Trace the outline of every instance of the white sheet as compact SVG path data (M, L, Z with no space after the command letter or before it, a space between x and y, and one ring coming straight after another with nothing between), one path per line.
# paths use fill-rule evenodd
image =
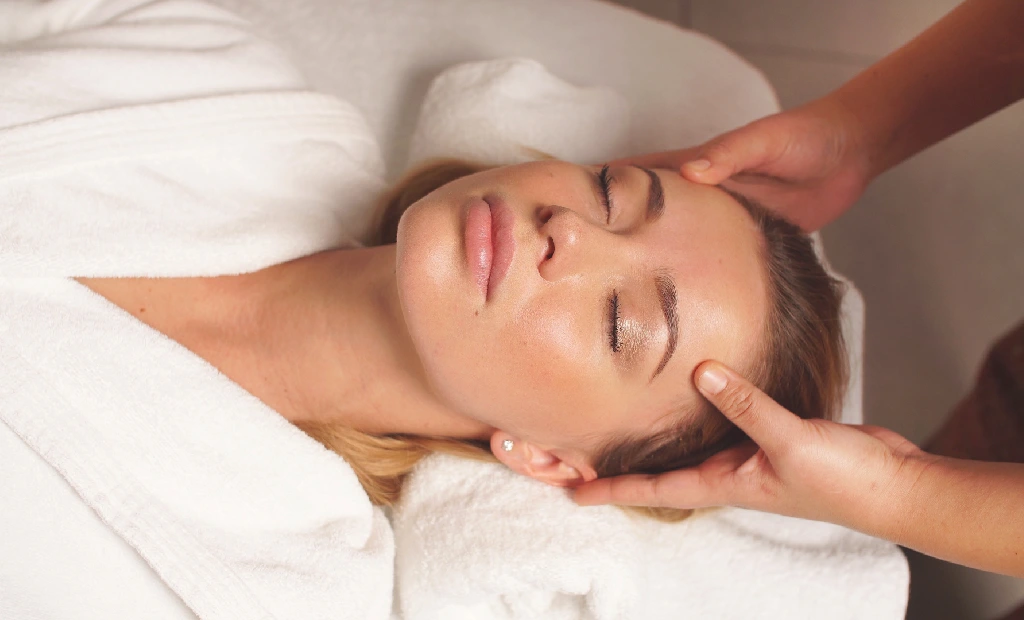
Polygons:
M761 74L720 43L694 32L687 32L614 4L590 0L294 0L215 0L252 20L256 27L285 48L314 88L349 100L362 111L380 142L390 179L404 170L414 129L426 91L436 76L454 64L503 58L529 58L539 62L558 78L580 86L604 86L623 96L630 106L632 121L628 149L638 151L667 149L703 140L776 109L776 97Z

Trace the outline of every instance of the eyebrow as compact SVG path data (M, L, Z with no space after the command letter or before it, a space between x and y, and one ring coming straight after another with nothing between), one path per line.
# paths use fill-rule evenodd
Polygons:
M655 286L666 323L668 335L665 351L650 380L653 381L664 369L672 357L676 349L678 341L678 332L677 295L675 283L671 276L665 271L661 271L655 274ZM660 218L665 209L664 190L659 176L651 169L633 164L632 166L644 172L649 177L648 195L646 203L646 213L645 218L647 222L652 222ZM600 185L595 174L595 186L599 191Z
M678 340L678 316L676 308L677 302L677 293L674 281L668 273L660 272L655 275L655 287L657 291L662 311L667 325L668 337L665 352L652 376L651 381L664 369L674 353Z
M655 275L655 284L660 304L666 323L668 335L665 352L651 377L651 382L662 372L672 357L676 349L678 341L678 332L677 295L675 282L667 272L662 271ZM651 222L657 220L663 213L665 208L664 191L660 178L653 170L640 166L633 166L644 172L650 180L648 191L646 214L646 221Z
M658 175L653 170L637 165L633 166L644 172L649 177L650 181L648 192L646 215L646 220L649 222L656 220L663 214L665 206L663 186Z

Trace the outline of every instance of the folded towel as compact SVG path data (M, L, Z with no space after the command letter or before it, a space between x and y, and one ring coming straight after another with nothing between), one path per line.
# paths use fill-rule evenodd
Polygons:
M732 509L707 512L675 525L626 514L613 507L579 508L562 491L517 475L502 466L435 455L424 460L409 479L392 517L396 540L396 580L401 612L407 620L466 617L511 618L678 618L684 616L719 618L902 618L906 604L908 577L906 561L895 545L832 525ZM574 159L596 161L622 153L595 151L591 157L574 147L612 148L628 141L619 133L629 130L622 119L601 116L622 113L607 91L575 87L556 78L535 62L495 61L452 68L438 77L428 94L413 143L414 157L479 154L487 161L521 161L523 146L561 153L573 152ZM844 420L859 420L859 337L863 323L863 306L855 289L850 288L844 301L844 325L850 338L853 374ZM574 102L583 112L574 119L569 102L552 108L523 103L532 93L541 101ZM613 130L604 143L588 139L595 127ZM546 128L540 139L534 127ZM460 124L460 115L472 120Z
M609 159L629 151L629 108L624 98L607 88L585 87L569 88L565 82L552 75L537 61L526 59L509 59L465 64L447 70L435 79L428 91L410 147L409 163L412 168L426 160L442 156L495 165L536 160L539 152L562 160L586 163ZM524 150L523 145L529 145L534 151Z
M437 454L425 460L405 486L402 501L392 518L396 545L396 591L405 620L470 618L641 619L705 618L747 620L751 618L822 619L898 619L905 614L908 580L906 560L894 545L837 526L738 509L707 510L677 524L662 523L611 507L579 508L562 490L522 477L497 464L484 464Z
M437 455L424 462L404 488L401 502L392 519L396 537L397 591L405 619L452 618L457 612L481 618L507 619L516 618L574 619L584 617L599 619L638 618L640 589L637 577L644 573L642 547L627 514L613 506L580 511L563 490L535 482L502 466Z

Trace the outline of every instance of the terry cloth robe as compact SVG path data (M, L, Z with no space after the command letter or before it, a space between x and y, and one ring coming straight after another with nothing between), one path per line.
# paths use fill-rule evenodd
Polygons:
M308 91L285 57L229 12L195 0L0 2L0 619L145 618L152 619L387 618L391 610L394 548L391 530L382 511L372 506L349 466L192 353L70 279L88 276L194 276L244 273L363 238L370 220L369 205L383 185L378 147L360 114L346 102Z

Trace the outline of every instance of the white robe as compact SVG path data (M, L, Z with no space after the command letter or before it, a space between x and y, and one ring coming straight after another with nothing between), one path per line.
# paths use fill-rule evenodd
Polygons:
M382 187L382 167L376 143L359 113L344 101L308 91L284 57L230 13L195 0L60 0L0 3L0 618L387 618L392 607L393 535L382 511L372 506L349 466L187 350L69 278L84 276L212 275L247 272L344 243L358 243L368 229L370 202Z

